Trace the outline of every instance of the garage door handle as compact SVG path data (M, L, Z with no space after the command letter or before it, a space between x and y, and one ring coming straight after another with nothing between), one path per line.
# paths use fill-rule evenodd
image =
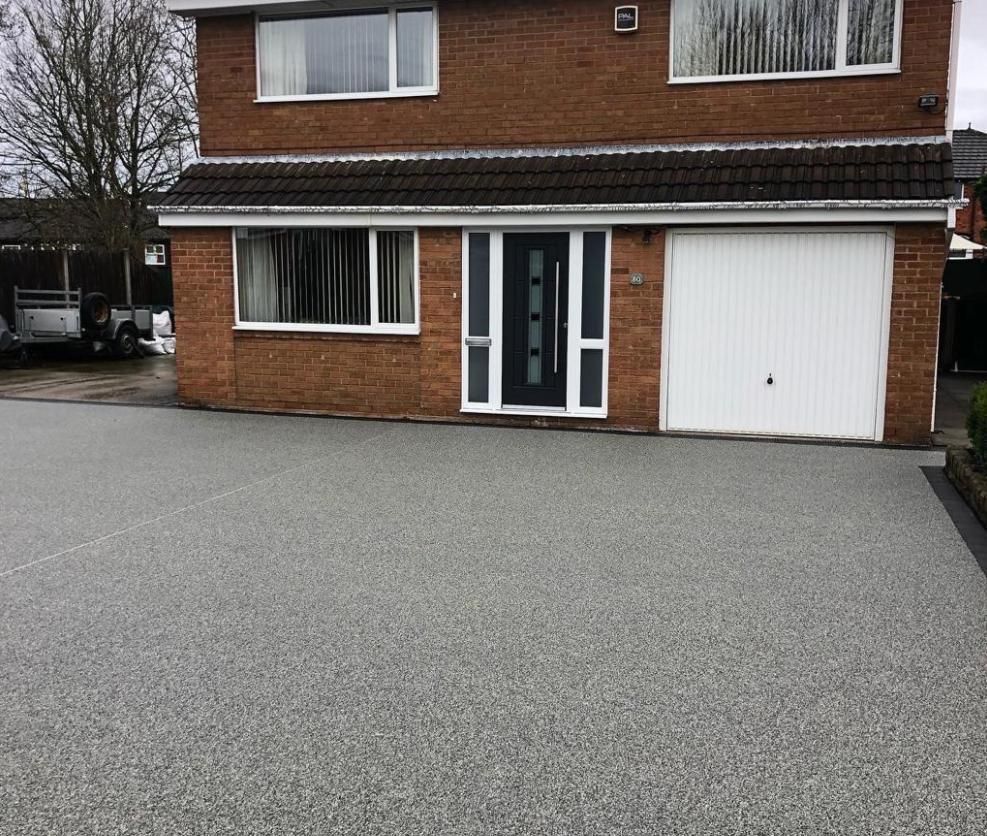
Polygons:
M766 382L767 382L768 385L773 385L774 381L772 372L771 374L770 372Z

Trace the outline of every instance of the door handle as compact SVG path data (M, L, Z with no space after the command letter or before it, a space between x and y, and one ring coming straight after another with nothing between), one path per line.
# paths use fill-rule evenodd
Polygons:
M774 382L773 373L769 373L769 375L767 379L767 385L773 385Z
M558 374L558 354L559 332L559 294L560 272L560 262L557 261L555 267L555 287L554 310L555 315L554 322L554 350L553 355L554 369L554 373Z

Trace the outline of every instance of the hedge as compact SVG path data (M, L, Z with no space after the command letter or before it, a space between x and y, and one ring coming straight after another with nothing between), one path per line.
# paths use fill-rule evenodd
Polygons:
M987 384L980 384L973 390L969 415L967 421L967 429L974 455L979 465L987 467Z

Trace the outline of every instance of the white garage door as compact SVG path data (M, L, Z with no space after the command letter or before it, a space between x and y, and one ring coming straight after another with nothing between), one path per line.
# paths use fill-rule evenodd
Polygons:
M673 430L882 440L893 243L889 230L871 230L826 231L740 230L718 231L676 231L669 236L670 263L667 275L662 396L665 429Z

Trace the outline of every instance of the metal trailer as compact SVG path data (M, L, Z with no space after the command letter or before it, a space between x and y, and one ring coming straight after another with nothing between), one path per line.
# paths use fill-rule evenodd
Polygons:
M14 286L15 328L22 347L27 349L30 345L81 342L110 344L115 356L126 359L140 356L139 337L153 338L153 311L151 306L135 306L112 307L103 293L92 293L83 295L81 290L24 290Z

